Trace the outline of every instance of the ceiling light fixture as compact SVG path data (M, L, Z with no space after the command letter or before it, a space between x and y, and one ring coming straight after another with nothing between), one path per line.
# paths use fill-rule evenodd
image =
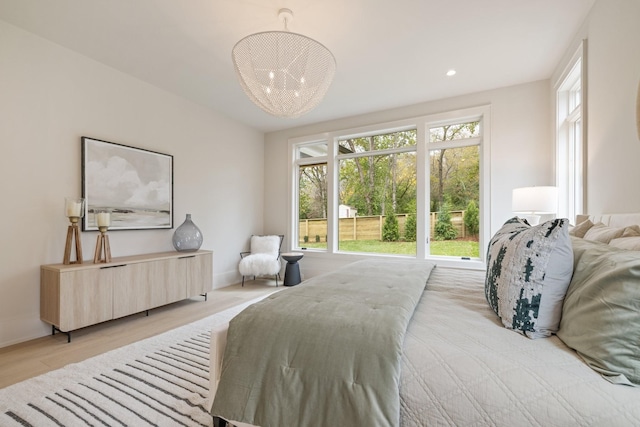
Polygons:
M451 69L446 72L447 77L448 76L454 76L456 74L456 70L452 69Z
M308 37L288 31L288 23L294 18L290 9L280 9L278 16L284 23L284 31L270 31L253 34L241 39L232 50L233 63L243 89L249 98L264 111L274 116L293 118L298 117L308 112L318 105L326 93L335 74L336 64L333 54L323 45Z

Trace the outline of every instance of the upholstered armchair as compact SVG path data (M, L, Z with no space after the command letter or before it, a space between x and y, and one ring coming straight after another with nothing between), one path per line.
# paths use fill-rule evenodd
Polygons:
M265 236L252 235L250 245L250 251L240 253L241 259L239 265L239 271L242 276L242 286L244 286L245 276L253 276L255 281L256 276L274 275L276 280L276 286L278 286L279 273L281 269L280 250L284 236L282 235L263 235Z

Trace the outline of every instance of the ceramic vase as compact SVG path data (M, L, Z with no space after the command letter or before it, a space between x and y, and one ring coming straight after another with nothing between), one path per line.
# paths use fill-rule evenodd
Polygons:
M195 225L191 219L191 214L186 214L186 219L174 232L172 240L174 248L178 251L183 252L196 251L201 247L203 240L203 236L199 228Z

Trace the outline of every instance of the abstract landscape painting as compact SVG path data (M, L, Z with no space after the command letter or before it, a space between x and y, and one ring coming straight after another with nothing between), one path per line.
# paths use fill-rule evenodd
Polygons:
M82 229L85 231L98 230L95 218L95 212L105 210L111 213L111 224L108 230L173 228L173 156L152 151L85 137L82 137L82 193L85 200L85 212Z

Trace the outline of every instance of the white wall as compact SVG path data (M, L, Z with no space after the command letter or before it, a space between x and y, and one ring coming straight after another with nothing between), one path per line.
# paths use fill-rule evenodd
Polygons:
M68 222L63 213L64 196L81 196L81 165L80 136L86 136L174 155L174 223L177 228L189 212L204 234L203 249L214 250L214 286L219 287L238 282L237 264L239 252L245 248L249 234L262 232L264 186L262 181L264 148L263 134L192 103L5 23L0 21L0 196L2 200L0 223L1 248L0 289L0 347L48 334L51 329L39 319L39 265L62 262ZM114 257L136 254L173 250L171 242L173 230L110 231L111 250ZM81 235L85 260L92 261L96 238L96 232L85 232Z
M636 99L640 76L640 0L597 0L587 20L588 56L588 129L587 214L640 212L640 194L637 187L640 180L640 142L636 129Z
M493 234L511 215L511 192L513 188L534 185L550 185L554 182L553 171L553 143L551 137L550 119L549 80L536 82L401 108L270 133L265 136L265 232L283 233L287 230L288 186L287 182L288 166L287 161L288 139L303 136L379 123L482 105L491 105L491 229ZM326 267L335 266L354 258L337 255L329 261L324 257L308 253L300 263L302 272L309 277L320 272Z

